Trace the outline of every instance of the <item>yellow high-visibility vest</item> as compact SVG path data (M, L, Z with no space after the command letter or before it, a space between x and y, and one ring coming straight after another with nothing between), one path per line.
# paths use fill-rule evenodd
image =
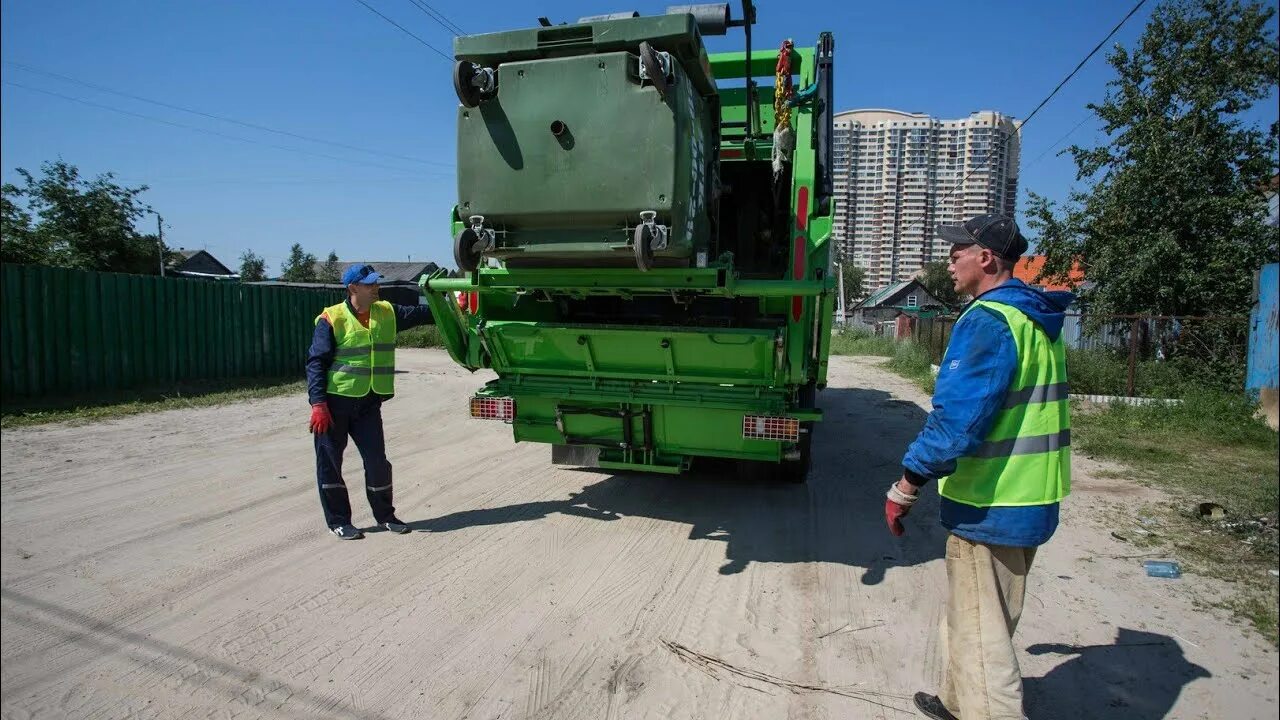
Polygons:
M1070 491L1070 438L1069 391L1066 372L1065 347L1061 336L1052 341L1045 331L1017 308L1003 303L978 300L965 313L984 308L1007 320L1015 343L1019 367L1005 395L1003 406L982 444L958 462L955 472L939 481L939 494L951 500L976 507L1044 505L1060 502Z
M396 320L393 306L387 301L376 301L370 308L369 328L362 325L345 301L327 308L316 319L317 325L322 317L326 317L333 328L336 345L335 357L327 375L327 393L347 397L363 397L371 391L386 396L394 394Z

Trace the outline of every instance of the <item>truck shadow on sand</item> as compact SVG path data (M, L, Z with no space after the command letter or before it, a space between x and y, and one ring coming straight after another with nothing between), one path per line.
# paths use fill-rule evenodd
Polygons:
M919 565L942 557L946 532L938 525L936 493L930 488L906 522L909 530L903 538L894 538L886 529L883 513L885 489L901 475L901 456L922 427L926 413L914 403L896 399L884 391L856 388L829 388L818 395L826 420L817 424L812 467L807 484L796 485L769 478L747 478L736 463L703 463L681 477L641 473L614 474L560 500L547 500L463 511L409 523L417 531L446 532L473 527L536 520L555 512L609 522L623 516L647 517L690 525L689 539L725 542L725 561L720 574L740 573L752 562L792 563L825 562L864 568L863 584L880 584L888 567Z

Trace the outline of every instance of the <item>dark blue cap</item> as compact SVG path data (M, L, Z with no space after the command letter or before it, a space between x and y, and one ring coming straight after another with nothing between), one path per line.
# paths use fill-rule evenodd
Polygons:
M974 217L960 226L941 226L937 232L941 238L951 243L963 245L976 244L989 249L998 256L1011 261L1015 261L1028 250L1028 244L1017 225L1012 219L1001 215L989 214Z
M343 274L341 281L343 285L358 284L363 284L367 285L380 283L383 279L383 276L376 272L371 265L363 264L365 265L354 265L348 268Z

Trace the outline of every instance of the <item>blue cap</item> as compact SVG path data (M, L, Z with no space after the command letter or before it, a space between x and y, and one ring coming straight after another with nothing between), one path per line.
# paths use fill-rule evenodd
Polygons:
M348 268L343 274L341 281L343 285L358 284L378 284L383 280L383 276L376 272L372 266L367 264L363 265L354 265Z

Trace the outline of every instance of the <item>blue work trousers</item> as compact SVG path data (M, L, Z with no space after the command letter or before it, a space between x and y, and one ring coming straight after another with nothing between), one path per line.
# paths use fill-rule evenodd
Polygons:
M352 513L347 488L342 475L343 455L349 438L354 441L363 461L365 476L365 491L376 523L380 524L393 518L395 514L392 498L392 467L387 459L381 411L382 398L372 392L360 399L329 395L327 401L334 423L327 433L314 435L317 464L317 476L320 499L326 522L330 528L351 524Z

